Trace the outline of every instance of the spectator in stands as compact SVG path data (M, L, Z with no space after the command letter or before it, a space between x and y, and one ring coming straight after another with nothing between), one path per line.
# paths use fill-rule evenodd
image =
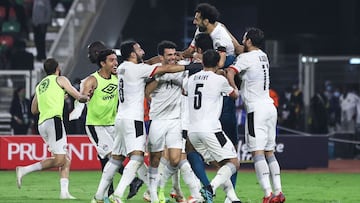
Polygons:
M302 122L304 119L304 110L303 95L302 91L300 89L297 84L293 84L292 87L292 95L295 107L295 129L299 130L304 128L303 122Z
M309 122L311 130L311 133L318 134L323 134L328 133L328 114L327 116L329 103L326 96L324 95L324 91L317 91L315 95L311 98L310 105L310 118Z
M295 129L296 116L295 113L295 100L294 96L292 92L292 88L291 87L287 87L282 95L279 101L279 108L281 116L279 117L280 123L283 126L287 128L294 129Z
M341 128L343 131L354 132L355 128L356 107L356 103L359 98L359 96L355 93L354 88L349 85L345 87L345 88L342 95L339 98L341 110Z
M32 19L33 26L34 40L37 52L36 60L40 61L45 60L46 58L46 38L47 28L52 19L52 11L50 3L50 0L34 0L33 4Z
M23 40L21 39L16 41L12 50L10 54L9 64L11 70L33 70L34 68L34 55L26 50L26 42Z
M324 94L326 95L329 100L328 116L330 117L328 118L329 124L329 132L333 132L338 130L340 129L341 117L341 111L339 98L341 93L340 94L340 89L337 87L330 87L332 88L327 87L326 89L327 89Z
M10 108L11 120L11 127L13 131L13 134L18 135L24 135L28 134L29 127L33 124L31 110L30 112L31 104L31 103L29 99L25 98L25 88L23 87L18 87L14 92L13 97Z
M356 105L356 115L355 132L355 139L356 141L360 141L360 97L358 97ZM360 144L356 144L358 145L355 145L355 150L356 158L359 159L360 159Z

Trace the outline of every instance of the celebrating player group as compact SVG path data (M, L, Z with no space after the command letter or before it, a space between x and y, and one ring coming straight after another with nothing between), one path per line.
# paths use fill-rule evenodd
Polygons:
M199 203L197 202L213 203L217 189L222 188L227 196L224 200L216 199L228 203L241 203L236 193L236 177L240 165L236 151L238 140L235 100L239 97L243 101L247 114L246 119L245 138L248 149L251 153L258 182L264 192L263 203L285 203L285 197L282 191L279 165L274 153L276 132L277 110L269 94L270 78L268 56L261 50L264 40L264 31L254 27L246 29L240 44L224 25L218 21L219 13L215 7L206 3L199 3L195 9L193 23L197 27L192 42L186 50L177 50L177 46L174 42L166 40L159 42L157 49L158 55L148 60L142 59L145 53L140 44L132 39L121 43L120 48L122 61L119 65L117 54L99 41L91 43L88 48L90 61L97 64L98 70L82 80L80 91L76 90L65 76L60 76L60 67L55 59L47 59L43 65L47 75L37 86L31 109L32 113L41 116L38 125L40 134L54 156L31 165L16 167L17 182L19 189L25 175L31 172L54 167L60 168L61 184L60 199L76 199L68 191L70 161L66 149L67 141L62 118L63 100L60 96L66 92L77 99L74 112L82 112L83 107L87 107L86 124L86 133L97 151L102 167L102 175L93 197L89 197L91 203L100 203L107 202L122 203L136 195L142 185L148 188L143 195L144 200L153 203L166 203L165 193L169 192L176 202ZM215 177L209 181L205 169L205 165L212 165L217 171ZM191 195L189 198L184 197L179 178L183 178ZM143 118L147 101L150 105L149 112L149 122ZM122 175L120 181L113 188L113 178L119 171ZM165 192L165 185L170 178L172 182L172 190ZM144 162L144 157L149 154L149 163ZM124 194L129 185L130 191L128 195Z

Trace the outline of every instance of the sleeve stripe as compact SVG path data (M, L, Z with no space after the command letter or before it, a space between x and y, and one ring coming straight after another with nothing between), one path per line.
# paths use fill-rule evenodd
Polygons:
M155 72L158 67L159 66L156 66L151 73L149 77L153 77L155 74Z
M239 73L239 72L235 66L230 66L228 67L235 71L236 74Z

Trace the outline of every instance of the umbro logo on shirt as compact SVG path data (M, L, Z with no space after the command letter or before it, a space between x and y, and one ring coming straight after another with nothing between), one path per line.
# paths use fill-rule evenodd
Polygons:
M117 86L117 85L114 84L110 84L108 85L104 88L101 90L106 93L111 94L116 90Z

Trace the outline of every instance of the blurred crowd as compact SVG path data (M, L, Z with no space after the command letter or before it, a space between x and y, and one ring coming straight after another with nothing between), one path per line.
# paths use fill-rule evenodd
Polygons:
M33 70L35 60L42 61L46 59L46 35L49 27L58 16L59 10L65 15L70 8L73 0L0 0L0 69L19 70ZM26 47L35 47L36 52L31 52L27 51Z
M272 88L270 95L274 100L275 107L276 105L278 109L278 125L284 128L305 132L309 132L315 134L325 134L333 132L345 132L352 133L357 132L359 135L360 129L360 97L358 92L359 88L355 85L334 86L331 81L326 81L322 88L318 88L315 94L312 96L308 110L308 114L305 111L307 110L304 105L302 91L295 84L290 87L285 88L283 92L278 92ZM244 132L243 130L246 113L242 105L241 99L239 99L237 105L239 132ZM306 119L304 115L309 115Z

